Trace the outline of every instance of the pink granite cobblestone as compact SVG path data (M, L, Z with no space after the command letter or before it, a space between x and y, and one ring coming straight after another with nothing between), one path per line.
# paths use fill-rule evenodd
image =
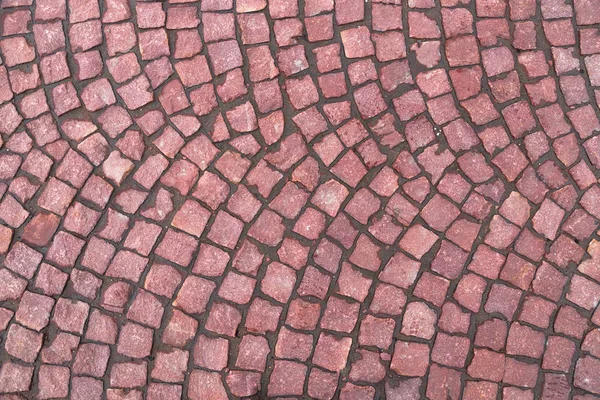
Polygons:
M600 0L165 0L0 0L0 399L149 400L221 400L238 398L351 399L496 399L591 400L600 396Z

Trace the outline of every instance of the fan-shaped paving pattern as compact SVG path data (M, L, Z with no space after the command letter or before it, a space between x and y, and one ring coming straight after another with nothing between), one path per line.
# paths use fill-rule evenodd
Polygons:
M0 256L0 398L30 398L190 400L274 397L328 399L591 399L600 397L600 238L600 121L600 0L379 0L168 0L0 0Z

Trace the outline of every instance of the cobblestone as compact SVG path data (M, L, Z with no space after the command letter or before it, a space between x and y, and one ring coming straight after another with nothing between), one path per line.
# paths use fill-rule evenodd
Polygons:
M230 398L399 399L591 399L600 397L600 68L600 0L375 0L167 0L0 0L0 397L4 399L226 399Z

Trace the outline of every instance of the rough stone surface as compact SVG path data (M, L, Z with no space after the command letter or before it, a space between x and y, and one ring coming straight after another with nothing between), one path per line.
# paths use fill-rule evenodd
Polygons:
M0 399L81 399L218 400L231 398L374 399L591 399L600 396L600 0L168 0L0 0Z

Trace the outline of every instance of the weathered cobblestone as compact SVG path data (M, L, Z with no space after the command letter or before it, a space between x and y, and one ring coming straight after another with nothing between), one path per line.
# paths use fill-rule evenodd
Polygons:
M151 400L252 398L355 399L600 399L600 0L167 0L0 0L0 399L147 399Z

